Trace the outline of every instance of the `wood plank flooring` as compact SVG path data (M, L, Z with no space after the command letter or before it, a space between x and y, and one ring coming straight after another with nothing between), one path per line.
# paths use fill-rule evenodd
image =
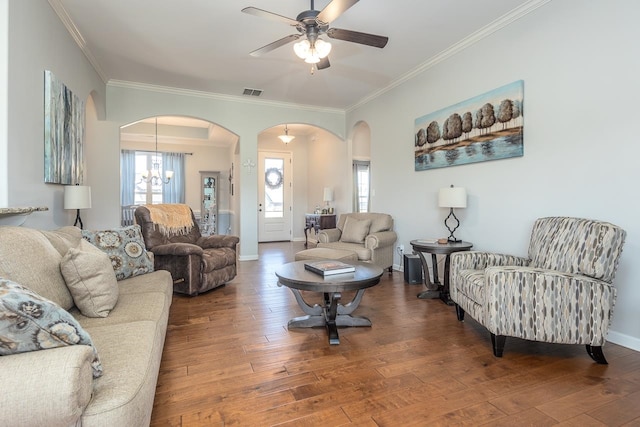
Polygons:
M489 333L469 317L462 323L456 320L455 309L437 300L420 300L415 297L424 287L405 284L401 272L384 273L380 284L367 290L356 313L371 318L372 328L340 328L340 345L329 346L325 328L287 330L287 320L303 314L289 289L277 286L274 270L282 264L293 260L295 252L304 249L301 242L260 244L260 261L240 262L238 276L226 286L193 298L174 295L152 417L152 426L423 426L430 425L515 426L640 426L640 353L609 343L603 348L610 365L595 365L582 346L555 345L508 338L503 358L493 358ZM312 301L316 295L306 293L305 297ZM353 296L343 293L344 302Z

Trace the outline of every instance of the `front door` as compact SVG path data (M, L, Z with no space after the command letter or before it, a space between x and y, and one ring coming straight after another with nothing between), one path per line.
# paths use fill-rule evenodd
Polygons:
M292 240L292 168L291 153L279 152L264 152L259 152L258 179L259 198L258 203L259 223L258 242L287 241Z

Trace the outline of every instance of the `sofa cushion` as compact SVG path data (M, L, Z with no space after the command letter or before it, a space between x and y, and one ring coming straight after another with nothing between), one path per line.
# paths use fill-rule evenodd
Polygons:
M359 220L352 217L348 217L345 222L340 239L340 241L347 243L363 243L365 238L369 234L369 230L371 225L371 220Z
M3 226L0 235L0 276L18 283L45 298L52 301L67 311L75 304L60 270L60 263L62 256L57 248L48 240L47 236L52 237L55 232L45 232L24 227L17 227Z
M82 230L83 237L95 246L106 253L109 257L116 275L116 280L121 280L138 275L145 274L154 271L153 253L146 251L140 228L141 227L137 225L98 231L94 231Z
M69 249L61 261L60 268L77 307L87 317L106 317L116 304L118 300L118 287L116 277L109 258L106 254L85 240L81 240L78 247Z
M47 349L73 345L87 345L93 348L94 357L92 363L93 375L96 379L102 375L102 366L96 350L89 335L69 313L53 302L36 294L28 289L12 281L5 279L0 279L0 355L7 355Z

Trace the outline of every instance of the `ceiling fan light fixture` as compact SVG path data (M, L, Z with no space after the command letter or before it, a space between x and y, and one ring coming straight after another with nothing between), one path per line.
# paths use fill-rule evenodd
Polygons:
M331 43L325 41L321 39L317 39L312 46L308 38L301 41L296 43L295 43L293 47L296 55L307 63L311 64L315 64L319 62L329 54L331 50Z
M309 55L310 47L310 42L306 39L303 40L294 44L294 51L297 56L302 59L307 59L305 58Z
M315 43L314 46L318 56L321 59L325 58L330 52L332 47L331 43L330 43L318 38Z

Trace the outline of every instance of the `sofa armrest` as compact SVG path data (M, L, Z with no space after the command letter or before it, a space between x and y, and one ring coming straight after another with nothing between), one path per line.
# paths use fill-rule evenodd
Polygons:
M394 244L397 239L397 235L395 231L383 231L379 232L372 233L366 236L365 241L365 247L369 249L373 249L390 246Z
M199 240L195 243L199 246L204 249L213 248L222 248L227 247L235 250L237 245L239 242L239 237L230 235L211 235L209 236L204 236L198 239Z
M530 260L526 258L511 255L487 252L475 251L464 251L451 254L451 269L452 273L456 271L473 269L474 270L481 270L493 266L529 266Z
M485 279L486 287L484 295L485 325L489 331L498 335L515 336L530 340L571 344L587 344L595 346L604 345L612 314L616 296L616 289L610 284L590 277L537 268L505 266L507 267L490 267L485 270Z
M91 398L93 390L93 383L91 363L93 356L92 348L84 345L76 345L0 357L0 374L3 391L0 395L0 425L13 425L36 426L53 425L68 426L77 424Z
M202 256L203 250L201 247L190 243L172 243L168 244L160 245L153 247L152 251L155 256L180 256L197 255Z
M333 228L331 229L326 229L320 230L317 236L319 243L325 243L336 242L340 240L341 234L341 230L337 228Z

